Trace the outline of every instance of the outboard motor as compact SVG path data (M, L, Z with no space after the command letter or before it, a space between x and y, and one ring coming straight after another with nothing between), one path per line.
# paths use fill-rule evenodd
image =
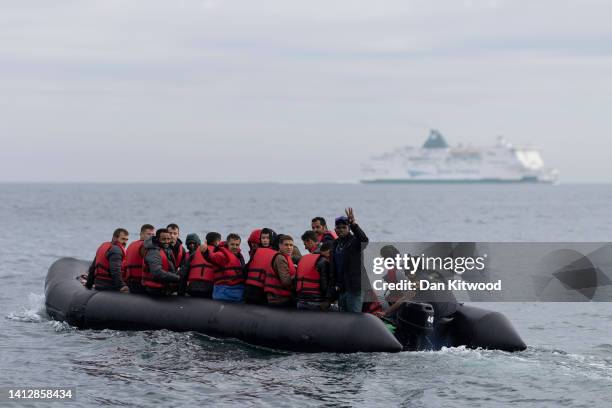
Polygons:
M434 328L434 309L430 304L426 303L406 302L400 308L397 313L397 319L395 335L398 340L402 345L404 351L414 351L432 349L433 347L431 340Z

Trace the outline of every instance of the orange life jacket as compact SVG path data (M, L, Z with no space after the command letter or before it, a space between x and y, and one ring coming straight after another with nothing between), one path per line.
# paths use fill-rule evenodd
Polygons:
M296 294L312 295L321 296L320 279L320 273L316 268L317 262L321 256L321 254L305 254L300 260L297 267L296 276Z
M225 255L226 261L224 265L217 265L214 271L214 285L225 285L232 286L244 284L245 280L244 275L244 267L240 259L225 246L219 246L218 251L221 251Z
M218 268L214 264L210 262L203 256L202 252L198 248L192 256L190 263L189 271L187 281L187 285L188 285L194 282L206 281L211 283L214 282L214 271ZM214 251L215 247L209 244L208 249L210 252Z
M257 248L253 257L248 266L247 272L247 276L245 284L252 286L264 288L265 278L267 274L273 272L272 267L272 262L274 258L278 253L277 251L270 248Z
M368 313L373 314L383 312L383 308L381 303L379 301L375 300L371 302L367 302L363 303L362 308L362 313Z
M96 253L95 260L95 271L94 275L95 281L112 285L112 277L110 273L110 264L107 255L108 251L115 245L121 249L122 253L122 262L121 271L122 275L125 268L126 251L124 247L121 245L110 242L106 242L101 244Z
M138 240L131 243L128 247L126 251L126 265L124 273L123 278L125 282L132 281L136 281L140 282L142 278L142 274L144 259L142 255L142 250L144 242L143 240Z
M176 269L177 271L178 269L182 263L186 255L186 251L183 245L181 243L177 252L178 253L174 253L174 249L173 247L174 259L174 265Z
M270 268L266 273L264 285L264 292L273 294L280 297L291 297L291 291L283 286L282 285L277 273L274 268ZM296 269L290 256L280 253L279 253L274 256L284 256L288 263L290 275L292 279L294 278L296 273ZM274 259L271 261L274 262Z
M337 239L337 235L334 231L330 230L328 230L319 236L318 237L318 241L319 243L323 241L324 239L328 239L330 238L333 240Z

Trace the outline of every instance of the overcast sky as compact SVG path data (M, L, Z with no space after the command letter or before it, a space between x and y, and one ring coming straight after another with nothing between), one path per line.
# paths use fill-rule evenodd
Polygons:
M358 179L360 163L369 156L401 145L421 145L431 128L438 128L451 144L491 145L500 134L515 144L541 147L546 164L559 169L562 182L612 182L612 1L588 0L352 1L144 1L23 0L0 2L0 181L345 181Z

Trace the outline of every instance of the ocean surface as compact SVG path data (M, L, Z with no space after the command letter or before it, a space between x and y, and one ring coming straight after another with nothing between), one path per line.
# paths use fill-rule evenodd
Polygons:
M310 225L311 217L321 215L330 221L352 205L358 222L373 241L612 241L612 185L418 185L295 184L0 184L0 303L0 387L51 386L77 387L77 406L292 406L539 407L543 406L608 407L612 405L612 303L488 303L481 306L506 313L529 347L520 353L452 348L436 352L407 352L396 354L299 354L262 349L234 340L219 340L195 333L176 333L165 331L133 332L78 330L63 323L50 321L44 309L44 278L50 264L64 255L91 260L99 243L109 239L114 227L125 226L135 239L140 225L148 222L160 227L174 221L181 226L181 233L236 232L245 237L255 227L268 226L298 238ZM59 405L47 402L37 406Z

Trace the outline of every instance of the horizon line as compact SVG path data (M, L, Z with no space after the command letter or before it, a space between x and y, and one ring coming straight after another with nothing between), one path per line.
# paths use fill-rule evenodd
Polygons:
M235 181L104 181L89 181L85 180L77 181L70 180L58 181L50 181L46 180L36 181L4 181L0 180L0 184L8 185L23 184L288 184L369 184L363 183L359 180L329 181L252 181L245 180ZM557 185L611 185L612 181L573 181L553 183L498 183L501 184L509 184L530 185L534 184ZM446 183L430 183L432 185L443 185ZM429 183L418 183L418 185L428 185ZM415 185L410 183L406 183L406 185ZM494 183L482 183L485 184L496 184ZM456 183L447 183L451 185Z

